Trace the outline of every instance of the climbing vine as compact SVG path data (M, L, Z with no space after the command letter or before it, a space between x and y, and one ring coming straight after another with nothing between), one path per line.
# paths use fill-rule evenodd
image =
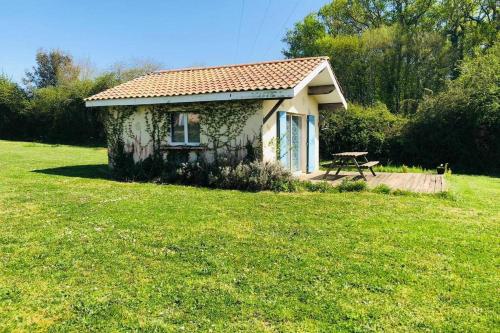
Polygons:
M230 153L232 149L238 148L242 144L235 141L241 134L249 118L256 113L261 106L261 103L254 101L234 101L232 102L218 103L216 102L206 103L203 109L200 113L200 120L203 125L202 132L208 139L209 147L213 150L215 159L217 160L218 153L222 150Z
M169 118L168 109L167 105L163 104L164 105L154 105L147 107L145 115L145 129L149 136L151 141L147 143L152 146L152 159L157 160L162 159L161 146L166 140L169 134L170 124Z
M213 152L214 161L218 162L220 153L224 152L225 157L231 155L234 161L240 161L242 155L246 161L257 160L261 153L261 133L257 133L253 136L241 137L242 132L250 117L256 113L262 105L262 101L225 101L182 104L166 104L146 106L144 114L144 129L138 128L139 133L133 134L131 118L137 111L137 107L132 106L110 107L104 115L104 125L108 141L108 152L110 164L114 169L122 168L141 176L121 177L128 179L148 179L159 176L166 166L187 158L178 158L174 152L169 151L165 162L163 145L167 143L170 132L170 115L174 112L192 112L200 115L200 130L208 150ZM134 151L139 158L139 162L133 162ZM148 135L147 141L143 142L143 133ZM185 154L188 152L180 151Z
M115 168L125 151L124 132L130 132L130 117L136 112L136 108L133 106L121 106L119 107L110 107L102 113L102 119L106 136L108 147L108 156L110 165Z
M248 137L243 140L236 141L241 135L246 124L249 118L257 112L262 107L262 101L248 100L244 101L234 101L212 102L181 104L171 104L162 106L163 112L191 112L200 114L201 133L206 139L206 144L208 149L213 152L216 163L221 152L227 155L238 155L240 151L245 150L249 147L249 140L254 146L254 150L258 150L260 146L260 133L255 133L254 137ZM168 115L165 119L169 119ZM169 124L167 120L167 128Z

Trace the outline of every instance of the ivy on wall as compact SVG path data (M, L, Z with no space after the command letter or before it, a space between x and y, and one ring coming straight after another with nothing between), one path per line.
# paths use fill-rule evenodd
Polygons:
M216 103L218 102L204 103L200 112L200 121L202 125L201 129L203 134L208 138L209 148L213 150L216 161L219 151L231 152L238 149L243 143L237 143L236 140L241 134L249 118L257 112L261 107L262 103L257 101L233 101L235 102Z
M263 102L254 100L246 101L232 101L179 104L166 104L146 106L145 115L145 126L144 130L149 136L148 142L143 143L141 138L142 128L138 136L134 135L131 126L130 118L137 112L137 107L131 106L110 107L105 114L104 119L105 130L108 140L108 151L110 164L115 168L120 164L119 160L133 160L133 152L137 150L138 154L142 159L142 152L147 148L147 157L138 163L150 165L156 172L164 166L162 146L167 143L170 132L170 113L175 112L191 112L200 114L200 129L206 140L206 144L209 151L213 152L214 161L217 162L222 151L224 156L233 155L236 161L241 151L245 151L245 155L252 160L256 159L261 154L261 133L257 133L252 137L247 137L245 142L237 141L249 119L253 115L261 108ZM125 145L127 136L132 143L125 150ZM177 160L171 151L167 159Z
M127 132L130 137L130 123L129 121L131 117L136 111L136 107L132 106L121 106L119 107L110 107L102 112L102 119L107 140L109 164L114 168L118 164L118 160L123 157L125 150L125 145L124 136Z
M149 134L150 140L147 144L152 146L152 156L154 160L158 160L162 159L161 146L165 141L169 134L170 130L170 121L168 114L168 106L164 105L154 105L147 107L145 115L145 131Z

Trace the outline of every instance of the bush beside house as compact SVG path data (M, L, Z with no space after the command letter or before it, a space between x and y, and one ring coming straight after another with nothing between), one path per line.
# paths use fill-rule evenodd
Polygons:
M400 137L402 128L406 121L404 117L398 116L390 113L386 106L380 102L370 107L365 107L355 104L350 104L347 110L338 110L334 112L328 111L322 113L320 143L322 158L326 160L330 159L332 153L344 151L368 151L372 157L388 161L391 159L392 151L395 141Z
M467 59L460 68L462 74L458 79L451 81L445 91L425 99L421 104L416 115L408 124L402 137L403 146L401 160L410 160L414 163L426 166L435 166L441 163L447 162L456 170L479 173L488 172L500 172L500 105L500 47L496 45L485 54L475 58Z

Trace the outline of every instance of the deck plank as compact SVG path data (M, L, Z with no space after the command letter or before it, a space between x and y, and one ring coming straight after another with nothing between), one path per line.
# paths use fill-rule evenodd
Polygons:
M424 174L415 174L415 178L410 187L410 191L417 192L421 190L422 182L423 181L422 176Z
M397 189L401 189L405 190L405 183L403 180L405 176L403 175L399 175L394 173L390 175L393 180L394 186Z
M428 189L427 186L428 176L430 175L426 174L422 174L422 178L421 189L422 193L427 193Z
M415 192L422 192L422 191L423 184L425 180L425 175L423 174L415 174L415 178L410 187L409 190Z
M384 184L395 190L401 190L424 193L434 193L447 190L444 178L442 175L429 174L403 173L395 173L377 172L377 176L365 173L367 179L367 183L370 188L373 188L380 184ZM325 171L321 171L300 176L301 179L315 182L326 181L335 186L340 184L345 179L355 180L360 179L359 173L350 171L341 172L337 177L330 173L326 179L323 178Z
M408 179L404 186L405 186L405 190L409 191L413 191L413 189L418 180L418 174L408 174Z
M435 176L433 175L429 175L428 185L427 189L427 193L434 193Z
M433 175L427 174L425 176L425 180L424 189L425 193L433 193L433 189L434 190L432 186L433 182Z

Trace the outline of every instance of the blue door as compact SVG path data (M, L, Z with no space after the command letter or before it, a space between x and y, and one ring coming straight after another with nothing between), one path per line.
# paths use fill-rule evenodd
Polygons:
M293 172L297 171L301 171L301 142L302 144L301 135L301 118L298 116L289 115L289 135L290 139L287 141L290 143L289 148L290 154L289 152L290 158L290 170Z
M297 171L301 171L301 159L303 158L301 153L302 141L301 129L302 123L301 117L283 112L278 112L277 137L277 147L278 159L284 167L294 172Z
M314 171L316 167L315 164L316 159L315 157L316 153L315 144L315 116L311 115L308 115L307 118L307 172L310 173Z
M288 135L287 131L288 127L287 120L287 116L286 112L281 112L281 111L277 113L278 118L277 127L277 151L278 159L281 163L284 168L289 168L289 162Z

